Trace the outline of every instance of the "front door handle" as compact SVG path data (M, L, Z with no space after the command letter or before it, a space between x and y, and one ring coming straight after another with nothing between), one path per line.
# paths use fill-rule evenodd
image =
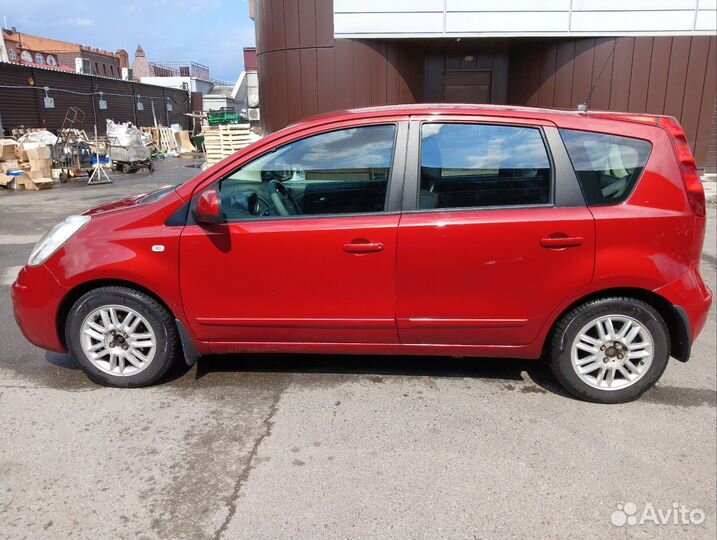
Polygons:
M384 247L383 243L377 242L357 241L352 242L344 244L343 249L348 253L361 254L365 253L378 252L382 251Z
M582 245L584 241L584 237L572 237L561 235L555 235L541 239L541 244L543 247L557 249L561 248L574 247Z

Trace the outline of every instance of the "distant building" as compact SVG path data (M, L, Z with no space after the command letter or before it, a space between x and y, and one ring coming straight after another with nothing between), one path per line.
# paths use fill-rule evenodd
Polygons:
M8 29L2 28L1 34L4 52L0 52L0 60L16 64L36 67L40 66L61 71L80 73L122 79L122 50L114 53L96 48L18 32L15 28Z
M143 77L150 77L154 76L154 71L147 59L144 50L139 44L136 50L134 61L132 65L132 71L133 79L139 81Z
M242 115L246 103L242 103L241 98L238 94L237 89L237 85L232 86L224 85L215 85L208 94L203 95L203 111L204 113L221 109L232 109ZM240 82L241 78L236 82Z
M247 118L252 122L260 122L260 115L259 85L256 48L244 48L244 60L245 86L246 90L239 90L246 98Z
M233 86L223 85L215 85L211 92L203 97L203 111L207 112L224 108L232 108L242 116L246 118L253 124L259 124L260 118L258 80L256 56L256 49L252 47L243 48L244 70Z
M136 49L132 72L134 80L147 84L182 89L203 94L209 93L216 83L211 79L209 70L207 66L191 61L168 61L150 62L140 44Z
M193 111L206 113L213 110L229 108L256 123L260 120L256 52L255 48L244 48L243 55L245 69L234 84L223 82L212 78L208 67L193 61L150 61L141 45L136 49L132 72L135 81L170 88L182 89L192 93Z

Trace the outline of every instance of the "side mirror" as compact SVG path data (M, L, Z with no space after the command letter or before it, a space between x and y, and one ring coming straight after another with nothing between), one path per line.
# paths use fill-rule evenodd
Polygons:
M215 225L223 222L223 215L220 196L216 189L210 189L201 193L198 198L194 211L194 217L196 222L201 225Z

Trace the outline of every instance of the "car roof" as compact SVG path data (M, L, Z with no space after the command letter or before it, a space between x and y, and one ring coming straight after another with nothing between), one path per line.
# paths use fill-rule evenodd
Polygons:
M626 121L625 115L629 115L634 119L641 117L654 117L654 115L629 113L622 113L603 111L585 111L574 109L554 109L507 105L455 103L415 103L378 106L348 109L329 112L307 117L286 127L292 128L363 118L377 118L400 115L411 116L435 115L440 116L488 116L552 121L559 125L564 121L580 121L586 119L598 119L616 121Z
M478 115L495 116L528 115L532 117L543 117L554 114L575 116L585 114L576 110L552 109L505 105L458 103L415 103L413 104L400 104L355 108L332 111L311 116L303 119L296 123L313 122L318 122L348 117L371 117L390 116L398 114L413 115L428 115L437 113L441 115Z
M392 112L399 111L409 113L419 114L437 112L451 114L455 112L464 113L468 112L474 114L489 113L516 112L560 114L579 114L578 110L551 109L509 105L482 104L460 103L418 103L414 104L409 104L389 105L349 109L344 112L352 114L364 114L376 112Z

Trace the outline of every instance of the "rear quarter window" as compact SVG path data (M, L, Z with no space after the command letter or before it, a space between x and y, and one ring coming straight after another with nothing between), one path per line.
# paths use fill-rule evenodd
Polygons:
M648 160L652 147L650 143L639 139L575 130L561 129L560 132L578 179L587 204L591 206L600 206L620 204L626 200L632 192L640 177Z

